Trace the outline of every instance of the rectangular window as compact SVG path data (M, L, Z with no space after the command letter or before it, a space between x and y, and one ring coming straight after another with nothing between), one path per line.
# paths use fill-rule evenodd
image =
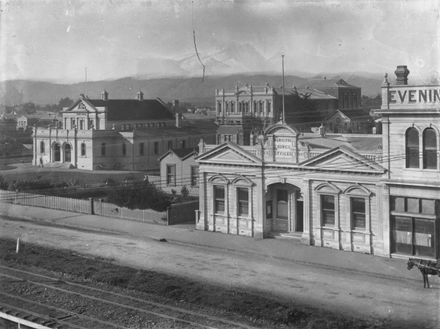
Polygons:
M144 144L143 142L139 144L139 153L142 157L144 154Z
M392 201L391 210L394 211L401 212L405 212L405 198L401 197L392 197Z
M351 208L352 224L352 228L355 229L365 229L366 227L366 210L365 199L363 198L351 198Z
M170 186L176 186L176 165L167 165L167 185Z
M181 142L181 148L185 148L186 146L186 142L187 141L183 140Z
M172 149L173 147L173 141L172 140L167 142L167 146L168 150Z
M192 187L198 186L199 169L198 166L191 166L191 186L194 186Z
M124 142L122 145L122 155L125 156L126 156L126 145Z
M85 143L81 143L81 156L85 156L86 154L86 145Z
M419 200L421 199L413 198L407 198L407 212L412 213L418 213L420 212L419 205Z
M159 142L154 142L154 153L155 155L159 154Z
M224 186L214 186L214 212L217 213L224 213L225 211L225 190Z
M102 143L101 146L101 156L105 156L106 154L106 143Z
M422 213L424 214L435 215L435 200L432 200L422 199L421 202Z
M237 213L238 211L238 216L248 216L249 214L249 192L248 188L237 188L237 200L238 206Z
M330 225L335 225L335 197L331 195L321 195L321 204L322 220L322 224L323 226Z

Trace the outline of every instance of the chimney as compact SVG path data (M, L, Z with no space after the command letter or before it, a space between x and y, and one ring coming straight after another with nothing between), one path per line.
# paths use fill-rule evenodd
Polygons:
M177 128L181 128L181 114L177 112L176 114L175 112L175 125Z
M101 93L101 98L103 101L107 101L108 99L108 92L105 90L104 89Z
M325 127L322 122L319 128L318 127L318 132L321 137L324 137L325 135Z
M143 92L139 90L139 92L137 94L137 100L142 101L143 101L143 96L144 96Z
M408 83L408 76L410 72L407 68L407 66L405 65L398 65L395 71L396 79L396 85L407 85Z

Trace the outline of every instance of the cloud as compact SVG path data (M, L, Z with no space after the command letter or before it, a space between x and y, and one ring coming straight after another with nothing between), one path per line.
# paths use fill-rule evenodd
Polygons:
M357 70L382 71L390 65L407 64L413 66L412 73L420 75L430 71L434 66L438 71L439 27L439 4L435 1L406 1L402 0L380 1L342 1L228 0L165 0L97 0L35 1L10 1L2 17L2 64L6 77L12 78L23 75L33 78L83 79L81 67L87 66L101 77L110 76L126 76L136 70L136 63L153 58L178 59L194 52L192 29L196 30L198 48L203 55L224 49L235 43L242 44L248 43L268 59L283 52L286 56L286 64L290 69L315 72ZM164 70L173 66L163 65Z

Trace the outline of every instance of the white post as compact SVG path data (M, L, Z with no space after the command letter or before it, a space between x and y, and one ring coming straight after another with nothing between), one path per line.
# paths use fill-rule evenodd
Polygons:
M18 254L19 253L20 245L20 238L17 238L16 249L16 253Z

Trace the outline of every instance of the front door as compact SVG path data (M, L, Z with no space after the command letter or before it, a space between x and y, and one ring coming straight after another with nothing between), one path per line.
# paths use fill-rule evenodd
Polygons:
M65 144L64 150L65 148L64 155L64 162L71 162L71 148L70 144Z
M58 143L55 143L54 146L54 161L57 162L61 161L61 157L60 146Z

